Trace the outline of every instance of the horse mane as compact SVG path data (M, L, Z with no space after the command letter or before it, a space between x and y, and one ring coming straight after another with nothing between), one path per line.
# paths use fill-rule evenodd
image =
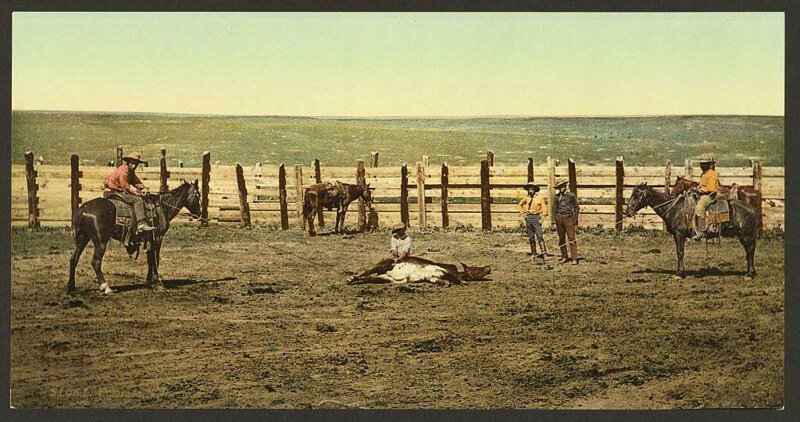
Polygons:
M185 192L191 187L191 183L185 180L179 186L173 189L166 192L160 192L158 196L160 201L167 204L171 207L178 209L182 208L184 204L182 202L186 200L188 196Z

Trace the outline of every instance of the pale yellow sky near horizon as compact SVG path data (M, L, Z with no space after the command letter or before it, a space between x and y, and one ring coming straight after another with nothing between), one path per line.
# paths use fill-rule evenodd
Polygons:
M248 115L361 116L531 116L719 114L784 115L784 13L65 13L15 12L12 21L12 108L16 110L62 110Z

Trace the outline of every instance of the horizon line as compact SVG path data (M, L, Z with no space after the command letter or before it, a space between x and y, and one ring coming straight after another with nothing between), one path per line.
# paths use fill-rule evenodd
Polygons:
M721 117L751 116L756 117L785 117L785 114L756 114L698 113L676 114L639 114L599 115L588 114L584 115L579 114L571 115L438 115L378 115L374 116L356 115L309 115L277 114L238 114L204 113L167 112L145 111L114 111L92 110L54 110L32 109L12 109L13 112L52 113L95 114L114 114L175 116L194 117L272 117L293 118L340 119L466 119L493 119L504 118L511 119L534 118L632 118L659 117L686 117L690 116Z

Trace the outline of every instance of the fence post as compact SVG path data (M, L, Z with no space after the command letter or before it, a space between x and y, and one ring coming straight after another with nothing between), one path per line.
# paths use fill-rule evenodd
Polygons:
M407 226L405 227L409 227L410 225L408 198L408 174L407 163L404 163L401 168L400 207L400 212L401 222Z
M568 161L568 178L569 188L570 192L574 194L577 198L577 186L576 165L575 160L571 157Z
M487 152L487 156L486 161L487 161L489 166L494 166L494 153L490 150L488 151Z
M240 204L240 218L242 223L242 227L251 227L251 218L247 195L248 195L243 174L243 169L240 163L236 163L236 173Z
M550 208L550 226L552 229L555 225L555 191L554 187L555 183L555 160L549 156L547 157L548 179L548 204Z
M286 173L284 164L282 163L279 167L279 201L280 205L281 227L282 230L289 230L288 215L287 193L286 191Z
M426 170L429 165L429 156L427 155L423 155L422 158L422 163L424 168L425 168Z
M371 168L377 168L378 166L378 162L379 154L377 151L373 151L371 154Z
M303 209L303 193L302 170L302 165L295 165L295 183L296 205L297 217L299 225L302 229L304 226L304 220L302 211Z
M447 229L449 226L448 201L449 170L446 162L442 164L441 173L441 202L442 224L442 229Z
M672 171L673 165L671 160L667 160L665 171L665 193L670 194L671 192L671 183ZM667 230L667 226L666 221L662 221L662 230Z
M618 232L622 230L623 226L623 209L624 199L623 195L624 175L623 157L619 156L616 160L616 182L615 187L616 191L615 200L615 228Z
M359 198L358 203L358 231L363 233L366 229L367 225L367 221L366 206L364 200L361 198ZM358 158L357 162L356 175L356 184L360 187L366 189L365 168L364 160Z
M178 166L179 168L183 168L184 166L184 165L183 161L179 160L178 162Z
M160 192L166 192L169 190L167 181L170 176L170 174L167 169L166 148L161 148L160 173Z
M320 163L319 159L315 159L313 163L315 182L316 184L322 183L321 170ZM318 205L317 210L318 223L319 227L324 227L324 216L323 207L319 206Z
M81 190L80 179L83 175L79 168L79 157L76 153L71 156L71 181L70 185L71 189L71 215L74 216L82 201L79 195ZM74 228L74 221L73 226Z
M665 169L665 193L670 194L671 190L671 183L672 171L673 165L671 160L667 160L666 166Z
M752 163L753 171L753 186L757 194L757 203L755 212L757 219L756 223L757 225L757 233L760 238L763 234L764 230L762 208L762 197L763 199L762 189L763 185L762 180L762 162L754 160Z
M116 167L117 167L121 166L123 162L122 157L123 159L123 147L119 145L116 149Z
M210 163L210 151L205 151L202 156L201 193L201 219L200 224L202 228L208 226L208 216L209 194L210 172L211 168Z
M418 212L419 226L423 228L427 227L426 212L425 179L425 162L417 162L417 192ZM423 158L427 158L427 156L423 156Z
M685 159L685 173L686 171L685 177L690 180L693 180L692 171L693 173L693 164L691 159Z
M489 231L492 229L491 214L491 204L492 200L491 195L491 189L489 179L489 164L488 160L483 160L481 163L481 206L482 228L483 231Z
M534 158L530 157L528 158L527 179L528 183L533 183L534 181L534 164L533 159Z
M39 186L36 182L36 178L38 173L34 168L34 157L32 151L25 152L26 166L26 173L28 197L28 204L29 216L28 220L30 228L36 228L40 226L40 217L38 205L39 202L38 195Z

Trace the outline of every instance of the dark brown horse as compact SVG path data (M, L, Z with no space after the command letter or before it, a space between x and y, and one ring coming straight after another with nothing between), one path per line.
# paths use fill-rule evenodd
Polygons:
M310 236L316 236L316 231L314 227L314 220L320 207L330 210L335 208L337 213L334 229L334 233L339 233L344 231L344 225L346 213L351 202L359 198L363 199L367 207L371 207L372 199L369 184L362 186L337 181L336 184L326 183L321 183L313 185L307 188L304 193L303 212L303 217L304 225L308 222L308 228Z
M729 186L721 186L719 197L729 200L738 200L743 202L749 206L755 211L756 221L756 227L760 229L761 225L760 204L762 199L759 191L752 186L744 185L739 185L734 183ZM699 183L686 178L682 176L677 176L675 183L672 189L672 194L679 195L686 191L690 191L698 187Z
M75 292L75 270L81 255L90 240L95 248L92 263L101 291L107 294L112 292L105 279L101 270L102 262L108 243L111 238L124 242L124 228L117 224L116 206L109 199L95 198L81 205L73 217L73 221L76 249L70 261L70 276L67 288L69 293ZM185 181L178 187L168 192L159 193L154 200L161 206L156 207L156 230L143 234L151 244L147 251L148 265L147 281L149 286L157 290L163 289L158 270L162 240L169 227L170 222L184 206L197 218L200 214L200 197L197 180L191 183Z
M687 214L693 215L695 203L685 194L673 196L643 183L634 188L624 214L629 217L633 217L637 211L647 206L651 207L665 222L667 231L674 237L678 262L677 276L681 277L685 276L684 257L685 240L694 234L687 221ZM755 277L754 256L756 244L757 232L755 213L750 207L738 200L729 201L730 222L721 223L720 235L728 237L737 237L744 248L746 253L747 269L746 275L749 279Z

